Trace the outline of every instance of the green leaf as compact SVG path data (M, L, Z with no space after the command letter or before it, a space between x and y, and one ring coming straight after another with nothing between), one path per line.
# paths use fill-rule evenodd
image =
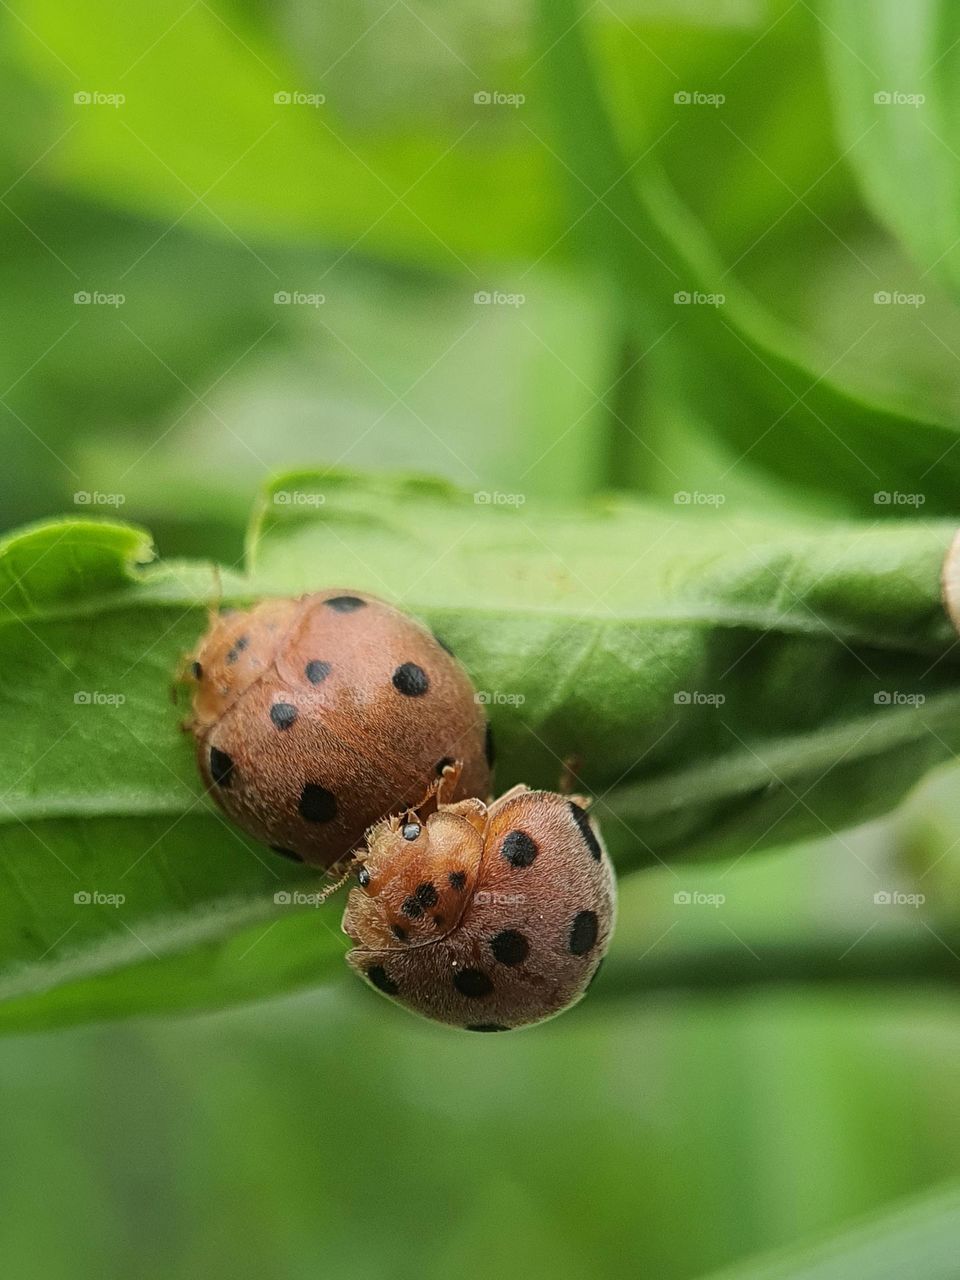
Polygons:
M955 416L842 384L832 372L841 352L822 350L804 334L784 323L730 272L708 232L667 176L654 147L635 153L616 124L590 26L579 0L542 0L538 8L542 43L549 51L541 67L555 122L559 166L568 181L570 220L582 253L594 259L622 289L624 308L633 315L642 351L655 347L670 354L687 399L735 451L734 466L742 457L799 487L828 497L852 514L884 514L874 495L895 490L914 495L929 515L955 512L960 466ZM675 305L676 294L723 296L723 305Z
M842 141L869 205L880 220L906 245L923 271L945 282L956 300L960 286L960 200L958 194L960 147L960 11L947 0L917 0L908 7L893 0L878 0L867 13L852 0L823 0L823 48L832 73L835 105Z
M338 583L373 590L425 617L459 653L488 704L500 752L498 784L556 785L564 760L573 756L623 870L653 860L730 848L742 853L892 806L906 786L960 743L954 635L939 603L939 569L953 527L933 522L829 526L729 520L691 505L661 509L607 500L570 513L538 508L521 493L463 492L431 478L361 478L338 472L280 476L261 497L248 539L248 576L216 575L203 563L150 563L145 533L125 525L72 520L29 528L0 545L5 720L18 727L1 746L0 865L6 883L0 909L0 1025L12 1027L149 1009L210 1005L343 975L337 904L316 910L274 902L277 891L317 888L315 875L277 859L229 825L203 797L190 743L170 694L177 667L206 625L206 607L219 597L236 603Z
M205 3L184 8L177 0L158 0L149 10L94 0L81 11L67 12L50 0L26 0L12 38L24 65L50 90L50 112L59 141L44 163L46 174L90 198L173 222L188 221L219 237L325 237L329 243L373 253L391 251L458 271L463 255L490 251L508 256L531 251L544 233L554 237L548 185L540 180L546 161L515 117L475 105L473 93L502 79L500 45L496 40L482 60L465 48L473 67L407 6L396 6L384 28L353 6L325 10L325 29L313 46L317 69L303 68L297 47L284 48L234 14L221 16ZM431 67L407 68L383 103L377 96L388 87L384 65L372 77L356 76L369 32L388 42L383 55L389 68L402 52ZM74 104L74 92L124 94L121 105ZM321 105L274 102L277 94L325 95ZM444 82L435 95L424 92L424 83L439 66ZM398 115L395 98L399 92L408 99Z
M899 1280L907 1274L914 1280L953 1280L956 1274L956 1261L960 1244L960 1184L950 1183L875 1213L815 1243L807 1242L798 1249L791 1249L766 1259L740 1264L711 1275L709 1280L847 1280L854 1276L870 1276L872 1280Z

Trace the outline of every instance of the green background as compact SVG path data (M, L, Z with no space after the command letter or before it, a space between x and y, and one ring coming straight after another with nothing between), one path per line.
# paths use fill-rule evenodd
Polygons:
M139 534L58 526L5 547L4 589L4 936L15 959L0 1023L0 1244L16 1276L572 1276L955 1276L959 1103L957 775L948 764L892 815L880 816L927 767L953 756L951 643L936 607L936 568L960 505L960 20L946 0L768 0L329 3L161 0L147 7L18 0L0 11L3 129L0 139L0 411L2 528L60 515L129 520L152 531L164 565L130 594L120 567L146 555ZM235 875L243 903L205 902L196 955L138 968L122 912L100 911L64 946L68 917L23 822L46 821L45 840L102 875L129 822L167 824L194 783L167 694L174 654L199 632L215 559L233 596L256 493L342 485L335 512L298 511L257 558L265 589L294 589L378 569L386 595L407 588L395 555L475 557L477 602L454 597L443 569L419 588L418 608L450 612L475 675L509 673L524 632L496 557L537 570L529 600L604 570L611 620L635 634L630 554L641 543L657 563L655 602L675 599L673 565L699 546L788 546L810 570L790 583L850 644L849 672L821 666L816 634L743 654L740 731L775 730L800 796L822 771L790 750L822 703L842 717L872 706L858 661L879 648L885 685L928 675L940 719L916 717L811 797L813 820L766 835L764 786L691 772L682 817L645 832L672 867L652 866L610 814L622 869L622 927L590 1001L547 1027L507 1037L463 1037L417 1022L358 985L339 962L340 939L306 913L265 939L254 895L274 886L233 837L187 818L156 855L157 881L184 907ZM155 606L178 611L165 642L124 688L148 742L171 743L167 775L143 769L110 713L85 722L87 751L57 755L68 678L41 665L43 645L93 679L153 633ZM463 551L466 516L407 519L407 543L384 538L394 470L436 475L525 523L500 542L487 521ZM495 708L505 747L500 786L549 770L590 709L569 705L537 755ZM596 720L596 789L656 735L618 722L615 697ZM711 583L710 606L767 604L764 584L735 571ZM117 628L62 618L72 584L122 615ZM606 532L596 516L611 489L649 513ZM91 943L69 985L37 992L35 970L74 963L89 922ZM874 556L892 606L844 590L870 575ZM620 813L651 812L643 776L629 776ZM926 903L876 908L874 893L896 887ZM686 738L710 759L712 722L705 716ZM675 904L677 890L724 897L722 907ZM116 808L83 809L117 779ZM830 578L839 545L859 546Z

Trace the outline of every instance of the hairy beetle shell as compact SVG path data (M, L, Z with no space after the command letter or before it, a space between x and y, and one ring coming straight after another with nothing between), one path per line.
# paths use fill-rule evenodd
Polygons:
M488 806L475 798L442 805L422 823L396 816L375 827L360 858L363 879L350 893L342 927L355 943L346 960L382 992L424 1016L474 1031L508 1030L548 1018L580 1000L597 971L615 926L616 892L612 866L583 799L518 787ZM412 826L420 828L414 837L405 829Z
M463 762L454 796L488 795L490 783L490 736L483 709L462 666L423 625L370 594L335 589L291 599L269 599L246 611L223 612L201 642L191 667L195 686L192 723L201 775L218 804L244 831L282 853L328 868L363 841L365 830L385 816L416 803L452 761Z

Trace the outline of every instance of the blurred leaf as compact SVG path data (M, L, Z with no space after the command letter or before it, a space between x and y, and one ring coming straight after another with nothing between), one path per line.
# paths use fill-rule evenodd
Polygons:
M351 250L363 242L364 252L399 251L409 257L458 271L463 256L483 252L507 256L530 251L553 224L549 184L543 180L545 164L509 108L474 103L473 94L496 82L501 42L492 38L477 70L431 27L443 26L442 16L423 19L406 4L380 12L392 32L389 67L403 50L413 52L419 75L357 80L355 58L363 65L365 36L377 19L351 5L331 21L313 54L321 71L298 69L297 58L241 17L201 3L184 8L177 0L159 0L149 10L94 0L82 11L66 11L54 0L24 0L21 25L11 33L25 65L58 96L60 132L73 125L44 162L44 171L74 190L118 207L191 222L218 236L274 238L308 233ZM422 81L424 56L446 84L447 108L437 120ZM122 105L75 105L73 93L125 94ZM288 100L296 94L327 96L320 106ZM396 94L406 105L398 120Z
M909 879L909 870L897 864L897 815L885 820L758 855L756 851L722 862L700 864L672 863L621 879L617 938L591 991L591 1002L607 1000L635 1007L642 992L727 992L786 983L822 985L881 983L917 990L922 983L952 995L960 978L960 924L946 912L936 884Z
M875 396L869 399L840 385L832 375L832 357L814 350L810 340L782 323L726 271L715 246L651 154L631 159L614 125L579 0L543 0L539 7L542 44L551 50L542 67L560 139L561 166L567 171L571 215L582 251L600 262L623 289L624 307L633 311L644 348L683 341L676 360L684 359L685 391L694 407L744 456L797 485L838 500L848 511L879 513L875 495L886 490L918 495L931 515L955 511L960 465L955 419ZM676 305L676 298L695 294L724 298L720 305Z
M413 1020L370 993L344 987L213 1015L5 1039L0 1064L5 1160L0 1163L4 1257L11 1274L55 1280L133 1274L146 1280L194 1280L198 1273L238 1280L302 1280L309 1275L450 1277L483 1280L515 1237L529 1280L561 1276L690 1280L731 1261L824 1233L956 1174L960 1127L957 1018L939 995L880 992L850 998L794 990L725 1000L669 997L599 1013L593 1001L526 1035L473 1038ZM390 1189L370 1230L371 1178ZM409 1158L429 1131L430 1159ZM571 1170L588 1171L577 1182L572 1213ZM872 1276L870 1268L850 1270L843 1280Z
M958 196L958 167L960 163L960 11L947 0L918 0L907 7L896 0L881 0L870 6L868 21L855 0L823 0L823 46L832 72L836 109L843 142L871 209L909 249L923 270L946 282L957 299L960 288L960 203Z
M950 1184L934 1189L906 1203L892 1206L819 1242L811 1242L766 1261L742 1264L711 1275L710 1280L849 1280L853 1276L870 1276L872 1280L899 1280L908 1274L912 1280L954 1280L960 1243L960 1184Z

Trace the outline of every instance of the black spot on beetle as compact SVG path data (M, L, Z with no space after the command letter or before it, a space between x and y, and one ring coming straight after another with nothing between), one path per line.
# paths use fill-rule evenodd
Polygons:
M353 612L365 606L366 602L358 597L350 595L332 597L324 602L326 606L341 614Z
M226 655L226 660L228 664L235 664L239 656L249 645L249 636L243 635L236 639L233 645Z
M510 968L523 963L529 953L530 947L528 940L523 934L515 930L503 930L490 940L490 946L497 961Z
M508 1031L510 1029L504 1025L489 1023L487 1024L475 1024L467 1025L464 1029L473 1032L487 1033Z
M569 951L575 955L585 955L593 948L597 940L599 928L598 918L595 912L588 910L583 910L575 918L571 928L569 940Z
M396 938L401 942L405 942L408 936L407 931L403 926L395 924L391 925L391 931Z
M588 813L583 807L570 800L568 807L593 858L599 861L602 856L602 848L592 827Z
M414 896L420 905L425 909L431 908L437 904L439 897L436 887L432 882L423 882L416 888Z
M331 670L331 663L320 660L310 660L305 667L305 674L310 683L316 685L321 683L329 674Z
M383 993L390 995L396 995L399 991L399 985L391 979L382 965L372 965L366 972L367 976L372 984Z
M307 821L319 823L326 823L335 819L337 815L337 804L335 796L328 790L319 784L307 783L302 789L298 807L300 813Z
M392 682L397 691L407 697L418 697L426 693L429 687L429 678L422 668L411 662L406 662L396 668L392 677Z
M302 856L294 851L283 847L270 845L271 850L279 855L291 860L298 862L303 862Z
M465 871L456 871L448 874L448 880L451 886L458 892L462 891L465 886L467 877Z
M401 912L411 919L417 919L423 915L423 908L419 901L412 895L405 899L401 907Z
M509 832L503 839L500 849L501 854L514 868L525 868L530 866L538 855L538 848L534 840L524 831L517 829Z
M298 715L297 708L291 704L282 702L272 704L270 711L270 718L275 727L281 730L289 729L296 720Z
M203 669L201 664L198 660L191 663L191 673L194 679L201 680L203 676Z
M484 998L493 992L493 983L489 976L481 970L473 968L467 968L457 972L454 977L453 982L456 989L463 995L472 999Z
M234 768L234 761L227 753L220 750L215 747L211 747L210 754L210 768L211 776L215 784L226 789L231 785Z

